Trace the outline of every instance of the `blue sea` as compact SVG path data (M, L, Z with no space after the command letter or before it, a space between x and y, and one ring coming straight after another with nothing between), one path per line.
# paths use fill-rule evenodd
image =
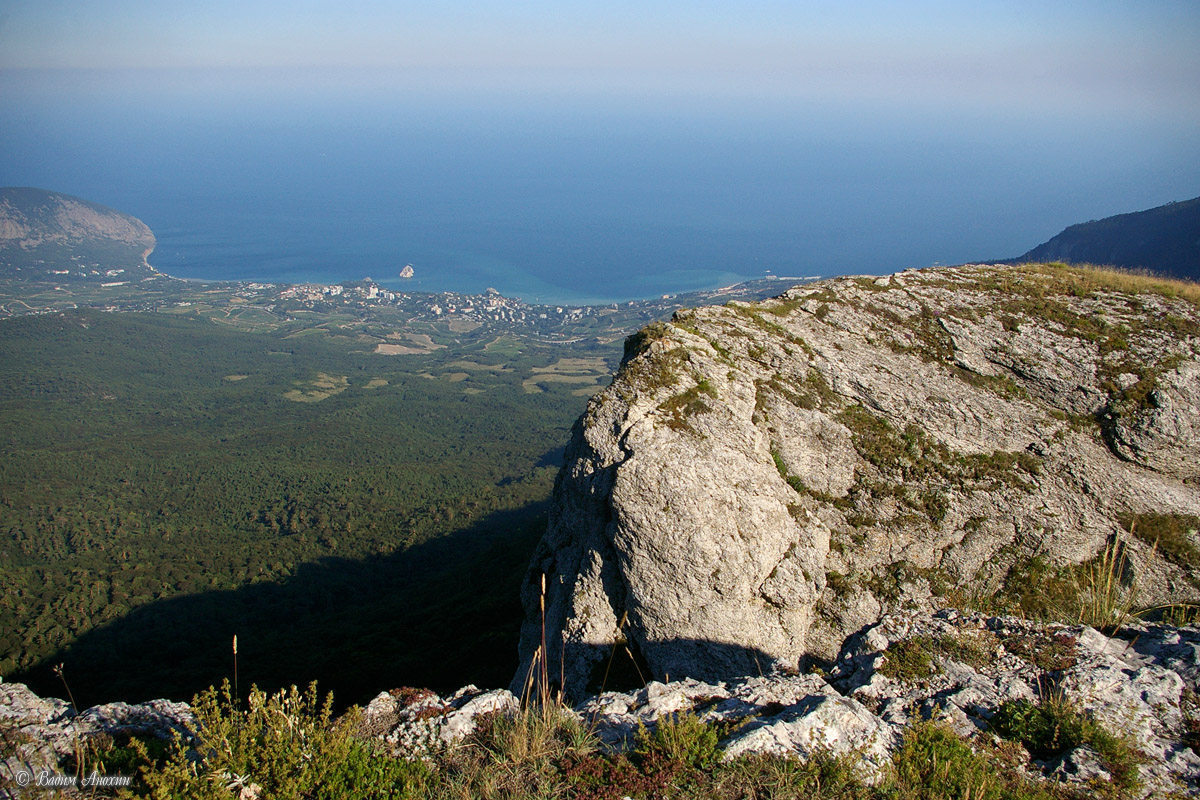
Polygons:
M241 92L99 81L77 85L53 77L38 81L7 75L0 85L0 185L31 185L77 195L141 217L159 238L151 264L181 278L329 283L370 277L384 285L427 291L498 291L539 302L605 302L710 288L756 277L871 273L1020 255L1070 224L1200 195L1200 138L1185 120L1003 114L824 102L596 98L418 91L263 90ZM405 282L397 274L410 263L417 276Z

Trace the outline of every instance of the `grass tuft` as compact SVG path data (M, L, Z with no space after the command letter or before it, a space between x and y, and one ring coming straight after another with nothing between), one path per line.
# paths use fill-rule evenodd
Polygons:
M1126 624L1132 618L1138 592L1136 585L1125 585L1125 579L1128 569L1126 545L1117 539L1112 539L1097 559L1087 566L1084 572L1083 593L1080 600L1079 622L1106 632L1112 632Z

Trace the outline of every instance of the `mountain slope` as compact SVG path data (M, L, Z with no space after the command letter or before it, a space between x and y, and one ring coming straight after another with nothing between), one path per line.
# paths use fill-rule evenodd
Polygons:
M522 638L523 678L541 642L549 646L548 669L574 696L613 682L612 664L634 660L643 676L715 679L802 666L806 657L833 658L848 635L874 622L889 608L985 602L1038 614L1037 601L1078 597L1093 564L1117 540L1128 561L1118 575L1146 604L1200 598L1200 289L1120 273L1027 265L911 271L881 278L842 278L793 289L773 300L679 312L670 324L649 327L628 341L626 360L609 388L592 400L574 431L556 487L549 528L532 561L523 596L527 616Z
M71 196L39 189L0 187L0 278L28 281L87 281L108 282L133 280L158 275L146 260L156 243L153 233L143 222L129 215Z
M1200 280L1200 197L1182 202L1172 203L1144 211L1118 215L1069 227L1048 241L1034 248L1015 261L1021 262L1041 262L1054 261L1101 264L1133 269L1147 269L1157 273L1195 281Z

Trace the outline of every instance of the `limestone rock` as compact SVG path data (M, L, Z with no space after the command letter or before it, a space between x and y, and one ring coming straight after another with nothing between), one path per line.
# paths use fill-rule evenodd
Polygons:
M523 593L526 616L513 692L520 692L546 629L548 675L563 676L565 693L576 700L601 689L613 663L653 680L688 677L711 683L834 659L847 637L903 606L924 610L1021 587L1022 576L1088 563L1118 540L1126 559L1120 578L1144 605L1200 598L1197 531L1172 554L1136 532L1138 514L1200 515L1200 309L1189 299L1154 292L1152 281L1117 281L1056 267L972 266L905 272L883 278L843 278L792 289L773 301L685 311L630 338L623 367L577 423L558 479L547 532L534 553Z
M36 774L42 771L57 772L61 761L75 752L79 743L98 734L152 736L169 740L175 731L186 735L194 720L189 705L165 700L155 700L140 704L113 703L89 708L78 714L63 700L39 697L23 684L0 682L0 727L4 732L6 742L14 743L14 751L0 766L4 775L13 775L21 769Z
M833 690L811 695L772 716L755 720L728 740L725 751L728 758L750 753L763 753L782 756L795 755L805 759L821 752L843 755L851 754L861 759L859 764L868 777L877 777L889 762L896 735L892 728L852 698L843 697Z
M425 757L439 750L456 744L476 730L478 717L488 714L514 714L520 707L514 694L504 689L485 691L468 685L448 697L442 697L427 689L402 689L379 693L363 711L360 730L363 734L381 739L395 755L410 758Z
M1199 689L1197 670L1200 665L1200 629L1131 623L1109 637L1089 627L1043 624L1023 620L946 610L931 616L913 612L891 614L848 642L833 671L831 683L891 725L904 726L922 718L941 718L966 737L990 730L989 720L1006 701L1045 702L1049 697L1067 703L1117 735L1127 737L1145 760L1138 766L1146 791L1200 790L1200 756L1189 745L1188 727L1200 724L1200 709L1188 705ZM1042 765L1046 776L1084 784L1099 773L1095 753L1085 747L1069 751ZM884 665L903 656L908 667L904 673ZM914 659L914 652L929 660Z
M730 724L736 730L720 743L727 759L751 753L808 757L817 752L860 756L863 776L871 779L879 776L898 740L895 731L858 702L843 695L816 675L791 676L778 674L711 685L689 678L669 683L652 682L641 689L628 693L608 692L582 702L576 709L582 720L608 747L622 751L634 747L639 730L653 730L655 726L680 714L694 714L701 722Z
M943 609L934 614L913 611L892 613L848 640L828 677L776 673L705 684L693 679L658 682L627 692L609 691L582 701L575 709L582 722L613 750L635 747L638 733L685 713L732 730L721 744L727 758L756 752L805 758L816 752L853 755L865 779L882 777L909 727L924 720L938 720L972 743L995 738L991 720L1005 702L1040 704L1052 697L1099 723L1114 736L1123 737L1142 760L1137 766L1144 796L1193 794L1200 789L1200 759L1188 732L1200 723L1200 706L1194 702L1200 687L1200 629L1133 623L1108 636L1086 626L1054 624ZM1067 782L1081 788L1110 772L1102 757L1086 743L1026 767L1029 779Z

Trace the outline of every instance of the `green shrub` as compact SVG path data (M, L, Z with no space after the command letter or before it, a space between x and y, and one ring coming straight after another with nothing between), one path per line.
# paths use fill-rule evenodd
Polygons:
M704 401L703 396L707 396L713 398L717 397L717 393L708 380L702 378L696 385L680 393L659 404L659 409L665 413L667 426L675 430L698 433L690 422L690 418L711 410L710 406Z
M902 744L893 757L894 780L889 796L906 800L1049 800L1054 796L1047 790L1031 785L999 766L996 759L974 752L968 744L942 723L926 721L915 724L906 731Z
M607 756L593 754L566 764L563 775L570 790L565 796L582 800L620 800L625 797L654 798L665 796L667 787L678 777L681 765L661 758L645 759L639 765L623 754Z
M754 798L777 800L885 800L878 788L864 784L858 773L858 759L850 755L836 756L818 751L806 759L788 758L762 754L747 755L723 763L713 775L712 784L705 793L691 796L734 800L747 800Z
M323 784L315 789L311 796L315 800L344 800L351 798L366 800L382 800L425 797L424 788L429 779L429 767L422 761L393 758L381 752L373 743L353 739L343 759L333 767Z
M178 735L163 763L155 765L144 747L139 748L146 762L141 775L147 797L159 798L228 798L245 788L266 797L296 800L411 797L423 783L426 769L422 763L395 760L352 735L357 722L355 713L333 721L331 694L321 702L314 682L302 694L295 686L269 696L254 686L244 704L234 698L227 680L219 691L211 688L194 698L192 705L196 719L193 748Z
M1043 701L1036 703L1024 700L1004 702L997 710L991 721L991 727L999 736L1020 741L1035 758L1046 759L1058 756L1083 744L1087 738L1085 731L1085 718L1068 703L1060 699Z
M1004 640L1003 644L1006 650L1026 660L1043 671L1051 672L1067 670L1078 662L1078 650L1075 637L1068 633L1038 635L1015 635Z
M636 752L644 755L657 754L695 769L708 770L720 762L721 752L718 747L719 733L714 727L706 724L690 713L680 713L661 718L652 730L642 727L638 730Z
M915 680L928 677L936 673L931 651L933 643L929 638L919 636L891 643L885 653L885 659L878 671L888 677L900 680Z
M1114 735L1093 719L1080 711L1062 695L1049 695L1035 703L1026 700L1010 701L1001 704L991 720L991 727L999 736L1021 742L1034 758L1042 760L1054 758L1083 745L1091 747L1097 754L1102 765L1112 776L1112 786L1124 792L1132 792L1141 786L1138 768L1140 757L1125 738Z

